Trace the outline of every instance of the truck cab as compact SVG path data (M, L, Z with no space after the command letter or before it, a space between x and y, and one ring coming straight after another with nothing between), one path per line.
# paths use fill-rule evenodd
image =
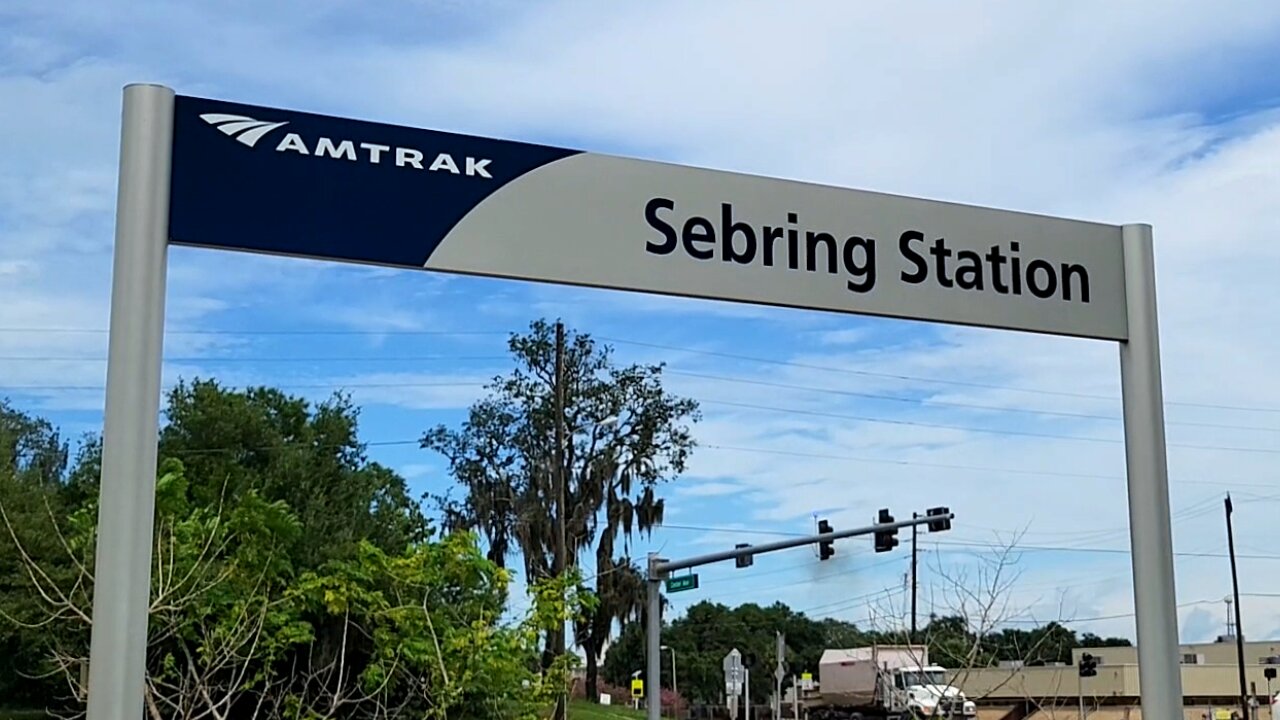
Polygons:
M939 666L929 665L912 667L897 667L887 673L885 694L892 709L904 712L910 717L923 718L971 718L976 716L976 704L967 700L961 691L947 682L945 669Z

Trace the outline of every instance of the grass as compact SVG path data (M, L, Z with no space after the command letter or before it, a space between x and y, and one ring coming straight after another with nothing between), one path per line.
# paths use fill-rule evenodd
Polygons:
M645 720L645 714L643 710L637 711L625 706L606 706L580 701L575 701L570 704L569 713L569 720ZM48 716L40 709L14 709L0 708L0 720L48 720Z
M646 712L634 710L626 706L612 705L607 706L595 704L584 701L572 701L569 708L568 720L644 720Z
M625 706L606 706L580 701L575 701L570 704L569 713L569 720L645 720L645 714L643 710L637 711ZM14 709L0 708L0 720L48 720L48 716L40 709Z
M44 720L48 717L43 710L35 709L14 709L0 708L0 720Z
M626 706L611 705L607 706L580 701L575 701L570 703L569 714L569 720L645 720L645 712L634 710ZM0 720L47 720L48 716L40 709L12 709L0 708Z

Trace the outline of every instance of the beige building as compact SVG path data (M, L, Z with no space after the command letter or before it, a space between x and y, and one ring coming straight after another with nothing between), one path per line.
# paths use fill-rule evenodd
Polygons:
M1142 716L1137 706L1140 690L1136 647L1108 648L1074 650L1071 665L1010 667L951 671L952 682L970 698L990 709L982 715L994 719L1032 718L1039 719L1078 717L1078 699L1082 689L1086 706L1095 710L1088 715L1097 720L1137 720ZM1188 720L1215 719L1215 711L1239 708L1239 677L1235 641L1184 645L1181 649L1183 691ZM1251 691L1255 688L1260 720L1270 720L1270 704L1265 669L1270 666L1280 670L1280 641L1272 642L1250 642L1245 644L1246 682ZM1098 659L1097 676L1080 679L1076 665L1086 651ZM1272 689L1280 693L1280 681L1272 681Z

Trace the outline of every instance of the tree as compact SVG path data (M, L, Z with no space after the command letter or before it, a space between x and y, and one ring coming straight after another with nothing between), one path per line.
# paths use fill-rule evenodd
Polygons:
M784 632L789 653L787 661L791 673L816 672L822 652L829 647L852 647L864 644L867 636L854 625L837 620L811 618L780 603L765 606L749 603L732 608L712 602L700 602L689 607L685 614L667 624L663 632L663 643L675 649L679 660L679 687L682 696L692 701L711 704L719 703L724 684L722 660L733 648L756 660L751 690L753 702L764 702L772 691L772 671L775 660L774 633ZM603 676L610 684L625 684L631 673L644 667L644 624L632 621L626 624L618 639L611 645L603 666ZM662 663L663 686L670 687L670 665Z
M337 717L515 718L533 720L567 680L568 664L563 662L546 675L535 673L539 632L577 616L585 599L573 591L578 578L570 576L563 587L558 580L535 585L533 607L522 621L509 626L497 623L505 607L511 574L484 558L471 534L457 533L393 556L363 542L355 559L333 562L325 571L305 574L292 593L307 615L337 618L339 631L327 639L318 638L291 663L282 704L286 717L315 719Z
M264 672L289 643L288 636L300 637L296 620L276 607L272 599L282 592L291 569L284 549L299 529L283 503L268 503L251 491L232 502L209 507L192 501L193 494L180 463L166 460L156 486L156 531L148 638L148 676L144 695L149 716L155 720L171 717L224 719L235 705L268 682ZM5 533L17 552L26 582L28 612L24 618L7 613L3 618L20 627L46 635L41 675L59 681L65 692L55 699L68 716L80 716L87 692L82 671L86 665L92 621L91 595L97 535L97 505L93 502L74 510L63 525L50 513L48 531L74 573L51 573L48 564L28 550L4 504L0 507Z
M578 567L582 553L593 553L596 566L595 603L591 616L576 624L577 640L587 656L587 693L591 699L597 698L597 660L615 620L633 616L643 597L629 559L629 542L634 532L647 532L662 522L664 506L656 488L683 472L694 442L686 423L699 419L697 403L667 393L661 384L662 365L614 366L611 347L599 345L586 334L571 334L563 351L563 417L556 414L556 327L542 320L533 322L527 334L512 334L508 343L516 368L488 384L488 396L473 405L460 429L438 426L423 435L421 446L444 454L463 497L437 496L448 529L477 530L487 540L490 560L502 566L513 551L519 550L528 579L548 578L565 569L555 566L558 491L556 461L557 422L562 423L567 438L562 454L567 568ZM547 649L556 647L559 630L548 636Z
M166 460L156 485L157 505L144 701L149 720L253 720L260 718L371 720L403 716L487 720L535 720L567 678L567 657L546 673L538 673L537 642L542 631L578 617L591 601L574 590L580 582L575 574L533 586L533 609L516 624L501 624L511 575L484 558L474 537L463 532L389 553L364 540L349 559L331 561L321 568L295 575L287 552L301 528L284 501L265 502L253 489L211 506L203 505L178 461ZM68 580L51 575L26 548L0 502L0 519L30 581L28 600L39 620L5 619L49 634L44 673L61 681L66 693L52 710L65 717L82 717L86 695L83 675L92 623L91 592L96 544L96 507L82 507L52 533L75 572Z
M46 420L14 409L6 400L0 400L0 466L9 478L42 487L53 488L61 484L68 463L68 447L52 424Z
M540 636L595 609L592 596L579 592L580 574L532 583L532 609L515 623L502 621L511 575L485 558L474 535L459 532L435 539L396 473L365 460L356 432L356 411L342 397L316 406L265 387L240 393L197 380L172 392L161 438L146 675L146 709L151 720L250 720L256 717L368 719L402 716L533 720L566 683L572 658L561 658L544 672L538 658ZM45 706L67 716L82 715L96 540L96 493L101 444L92 438L83 445L72 470L65 470L66 449L49 423L15 412L3 427L27 433L2 447L18 448L0 468L0 637L17 648L3 658L28 694L4 696Z
M20 411L0 399L0 499L8 508L14 532L25 541L28 553L42 562L51 576L65 578L72 568L62 559L54 534L47 531L50 519L64 516L62 491L69 450L55 427L45 420ZM41 656L49 638L47 633L21 626L10 626L0 637L0 696L11 702L37 702L51 691L50 684L31 679L30 661ZM8 534L0 527L0 615L32 621L37 619L24 597L30 586L22 567L20 552Z
M644 573L626 557L618 561L606 560L604 565L597 563L597 577L595 593L598 605L594 611L584 614L576 624L576 635L585 655L586 686L586 697L598 699L599 660L615 623L623 624L641 618L647 597L647 584Z
M165 424L160 433L160 456L182 459L198 500L209 505L225 492L230 499L252 490L268 500L285 502L296 515L302 528L291 554L300 569L320 567L325 561L350 558L365 538L388 552L397 552L424 538L428 526L417 504L409 495L403 479L388 469L368 460L358 434L359 412L345 395L338 394L316 405L269 387L254 387L239 391L222 387L215 381L181 382L168 393Z

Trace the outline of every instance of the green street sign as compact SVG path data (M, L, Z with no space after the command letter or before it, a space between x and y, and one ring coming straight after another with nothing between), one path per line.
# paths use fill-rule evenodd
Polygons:
M694 589L698 588L698 574L691 574L682 576L668 578L666 581L666 590L670 593Z

